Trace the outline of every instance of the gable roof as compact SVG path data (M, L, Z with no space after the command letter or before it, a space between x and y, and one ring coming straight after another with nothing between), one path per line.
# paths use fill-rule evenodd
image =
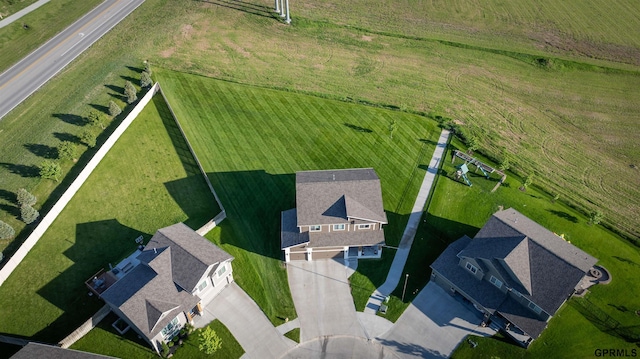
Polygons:
M475 259L484 267L491 265L504 280L505 285L517 291L552 316L573 292L575 287L590 268L596 263L597 259L589 255L513 209L496 212L487 222L472 240L465 236L448 246L431 267L457 286L469 296L491 311L496 311L535 338L545 329L547 323L538 319L531 311L515 301L507 294L499 291L486 280L478 280L459 265L460 258L466 257ZM482 268L485 273L490 268ZM490 292L491 287L496 290Z
M296 173L296 197L298 226L347 223L349 219L358 219L386 224L387 218L383 208L380 179L372 168L358 169L329 170L319 171L304 171Z
M181 223L158 230L137 259L141 262L123 277L102 293L101 298L111 306L117 308L148 338L153 338L172 320L181 312L188 312L200 301L199 297L191 294L197 282L206 272L209 266L231 259L230 255Z
M146 246L144 250L149 250L154 249L161 250L168 247L171 249L171 268L173 281L185 290L190 292L194 290L200 279L205 273L209 266L220 263L233 258L233 257L198 234L183 223L178 223L171 226L159 229Z
M66 349L56 346L42 344L38 343L30 342L11 357L11 359L31 359L35 358L58 359L112 359L113 357L91 353L70 349Z

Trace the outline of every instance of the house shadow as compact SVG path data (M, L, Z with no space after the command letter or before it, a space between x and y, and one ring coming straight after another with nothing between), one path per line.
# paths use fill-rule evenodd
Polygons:
M207 3L234 10L237 10L245 13L262 17L275 19L279 19L279 15L276 13L272 7L240 1L216 0L196 0L198 1Z
M52 115L52 116L61 120L64 122L74 125L79 126L84 126L87 124L87 120L83 117L78 115L70 114L65 114L57 113Z
M64 256L73 263L69 268L59 274L35 293L40 296L61 310L63 314L32 337L33 340L56 343L68 335L96 312L104 303L94 296L88 296L88 290L83 283L102 268L109 269L109 264L115 265L121 260L136 250L137 246L135 239L143 234L146 240L152 236L119 223L116 219L110 219L93 222L81 223L76 225L75 241L63 239L74 245L63 252Z
M164 183L165 188L171 196L188 218L184 223L192 229L196 230L220 213L221 211L212 193L210 191L201 173L184 178Z
M252 171L222 172L211 172L207 174L226 211L227 218L221 223L221 239L222 243L228 244L256 254L281 260L283 255L280 246L281 212L295 207L295 174L270 174L261 169Z
M41 144L29 143L23 146L29 151L35 155L42 158L51 160L58 158L58 152L57 148L50 146Z
M553 214L558 217L565 219L573 223L578 223L578 218L565 212L561 211L548 209L547 211Z

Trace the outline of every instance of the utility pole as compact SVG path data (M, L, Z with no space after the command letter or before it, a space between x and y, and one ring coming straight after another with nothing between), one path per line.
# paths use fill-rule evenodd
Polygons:
M409 275L408 272L405 277L405 281L402 295L402 302L404 302L405 293L408 279Z
M285 23L290 24L291 22L291 20L289 10L289 0L285 0L286 6L286 16Z

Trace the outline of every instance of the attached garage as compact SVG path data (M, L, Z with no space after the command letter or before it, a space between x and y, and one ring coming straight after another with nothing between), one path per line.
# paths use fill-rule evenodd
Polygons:
M314 249L312 253L312 259L314 260L325 259L339 259L344 258L344 251L343 249L339 250L316 250Z
M289 258L291 261L298 260L306 260L306 251L304 252L290 252L289 257Z

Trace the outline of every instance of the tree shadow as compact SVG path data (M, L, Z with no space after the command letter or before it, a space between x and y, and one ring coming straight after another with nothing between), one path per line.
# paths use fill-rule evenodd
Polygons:
M4 189L0 189L0 199L4 200L10 203L17 203L17 194L13 192Z
M126 66L126 68L133 72L140 74L141 73L144 71L144 68L132 66Z
M348 123L344 123L344 127L345 126L358 132L365 133L371 133L374 131L370 129L363 127Z
M127 102L127 97L121 94L117 93L109 92L108 94L112 97L117 100L119 100L123 102Z
M106 114L109 114L109 108L106 106L101 105L97 104L89 104L89 106L90 106L96 110L97 110Z
M438 143L438 142L434 140L421 138L419 141L425 144L430 145L437 145Z
M231 9L258 16L267 18L276 19L280 19L279 15L270 7L262 5L255 4L239 1L215 0L198 0L196 1L204 2Z
M377 338L380 344L386 347L394 347L396 351L406 355L417 357L430 359L441 358L447 358L448 356L441 353L437 351L412 343L401 342L392 340Z
M632 260L625 258L617 256L611 256L621 262L626 263L631 265L640 267L640 264L639 264Z
M119 76L126 81L128 81L132 83L133 84L138 84L140 83L140 79L139 78L137 79L129 76L123 75ZM124 88L123 86L123 90L124 92Z
M618 305L610 303L607 305L610 306L621 312L625 313L626 312L632 312L632 310L628 309L626 306Z
M115 86L115 85L106 84L105 87L113 91L118 94L123 94L124 92L124 87Z
M79 126L84 126L87 124L87 120L83 117L78 115L72 114L65 114L57 113L52 115L52 116L61 120L64 122L74 125Z
M56 343L73 331L96 312L104 303L94 296L90 297L84 282L102 268L108 268L110 263L114 265L119 261L134 252L138 248L135 239L141 235L148 238L152 236L122 224L115 219L104 220L77 224L75 238L58 240L73 243L63 254L51 255L67 257L63 260L70 260L74 263L63 272L48 274L54 278L35 293L62 310L63 314L54 321L34 335L32 339L42 341Z
M80 144L82 143L81 138L77 136L69 133L65 133L55 132L52 134L59 140L63 142L67 141L73 143Z
M558 217L565 219L573 223L578 223L578 218L565 212L561 211L548 209L547 211L553 214Z
M57 148L51 146L40 144L29 143L24 145L25 148L35 155L42 158L47 159L53 160L58 158L58 152Z
M8 204L0 204L0 210L2 210L9 214L14 216L18 219L21 215L20 208L14 205Z
M16 174L22 177L27 178L39 177L39 167L32 165L26 165L6 163L0 162L0 166L4 167L11 173Z

